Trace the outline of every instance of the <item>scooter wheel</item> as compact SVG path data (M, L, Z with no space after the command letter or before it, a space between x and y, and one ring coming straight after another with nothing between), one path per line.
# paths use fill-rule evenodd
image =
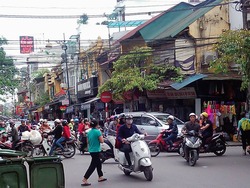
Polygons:
M156 143L149 143L148 145L151 155L151 157L155 157L159 155L158 154L160 153L160 146Z
M146 166L148 167L144 167L144 175L147 181L151 181L153 178L153 171L152 173L153 170L151 166Z

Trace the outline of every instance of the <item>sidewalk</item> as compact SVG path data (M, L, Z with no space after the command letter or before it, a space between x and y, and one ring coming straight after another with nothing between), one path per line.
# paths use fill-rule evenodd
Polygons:
M226 146L242 146L242 143L241 142L227 141L226 142Z

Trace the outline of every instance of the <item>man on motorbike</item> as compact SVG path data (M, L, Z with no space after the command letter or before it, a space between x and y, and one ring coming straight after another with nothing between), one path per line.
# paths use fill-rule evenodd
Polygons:
M19 141L18 132L16 127L15 126L15 125L14 121L10 120L12 121L9 121L9 126L10 124L11 129L10 133L9 133L12 139L12 149L15 149L16 145Z
M165 131L167 135L167 137L163 140L165 140L168 145L169 143L170 149L171 151L173 147L173 143L176 138L177 138L178 132L177 124L174 121L174 116L170 115L169 115L167 119L167 122L169 126L169 128L165 130Z
M61 125L61 121L58 119L57 119L54 121L55 129L48 133L48 135L54 135L53 141L50 152L49 153L50 156L53 155L53 152L56 147L56 143L58 139L59 140L61 138L63 129Z
M56 145L60 147L63 153L64 151L65 153L64 147L60 144L63 142L70 139L71 135L70 130L70 126L69 128L67 120L63 120L62 123L63 129L63 133L61 137L62 138L60 138L56 141Z
M202 143L201 147L203 151L204 148L203 148L205 144L207 138L211 137L213 134L213 126L212 122L208 119L208 114L205 112L203 112L200 117L201 121L200 129L202 132Z
M121 146L120 151L124 152L126 160L127 160L129 167L133 166L132 165L132 164L129 153L132 152L131 145L129 144L131 143L126 140L127 138L132 136L135 133L142 134L139 130L135 124L133 124L133 116L128 114L128 115L125 116L125 124L120 127L118 131L118 135L117 139L121 142Z
M200 128L200 126L197 121L196 114L194 113L190 113L189 115L190 121L186 122L184 125L184 126L181 131L183 134L188 133L188 132L193 130L194 132L195 130L195 133L199 134ZM188 153L187 149L186 147L182 148L184 149L185 156L189 156L187 155ZM185 146L185 144L182 145Z

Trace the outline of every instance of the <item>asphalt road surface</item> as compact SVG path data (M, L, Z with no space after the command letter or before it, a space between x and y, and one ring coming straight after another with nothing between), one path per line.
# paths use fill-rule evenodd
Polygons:
M250 188L250 155L243 156L241 152L243 150L238 146L233 147L228 147L225 155L218 157L211 153L209 154L201 154L200 158L195 166L191 167L186 163L184 159L177 154L173 153L161 153L159 156L152 158L153 168L154 168L153 173L154 176L151 182L146 181L143 173L139 173L137 174L133 173L129 176L124 175L122 171L118 168L116 163L111 159L105 162L103 166L104 177L108 179L106 182L97 182L97 172L95 171L92 175L89 180L91 187L110 188L144 188L148 187L161 188L233 188ZM89 165L91 159L90 154L80 155L78 151L74 158L70 159L63 159L66 184L66 188L75 188L80 187L81 181Z

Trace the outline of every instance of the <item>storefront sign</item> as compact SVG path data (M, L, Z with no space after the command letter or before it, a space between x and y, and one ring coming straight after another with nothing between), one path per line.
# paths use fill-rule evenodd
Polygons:
M67 107L68 106L60 106L60 110L64 112L65 110L66 112Z
M192 87L186 87L188 88L184 88L179 90L165 90L165 96L169 99L190 99L194 98L192 99L196 98L196 93L194 88Z
M67 99L65 99L61 101L62 103L62 105L69 105L69 100Z
M49 105L45 105L44 108L45 110L49 110Z
M74 112L74 106L69 106L68 108L67 106L66 113L70 113Z
M78 89L78 98L84 98L96 96L98 92L98 88L97 77L91 77L91 78L78 82L78 87L77 85Z
M176 99L192 99L196 98L196 92L194 88L192 87L188 87L178 90L168 89L170 90L161 90L147 91L147 94L149 98L159 98Z
M90 107L90 103L88 104L81 104L81 110L85 110L90 109L91 105Z
M20 52L21 54L25 54L29 53L34 52L34 40L33 36L20 36Z

